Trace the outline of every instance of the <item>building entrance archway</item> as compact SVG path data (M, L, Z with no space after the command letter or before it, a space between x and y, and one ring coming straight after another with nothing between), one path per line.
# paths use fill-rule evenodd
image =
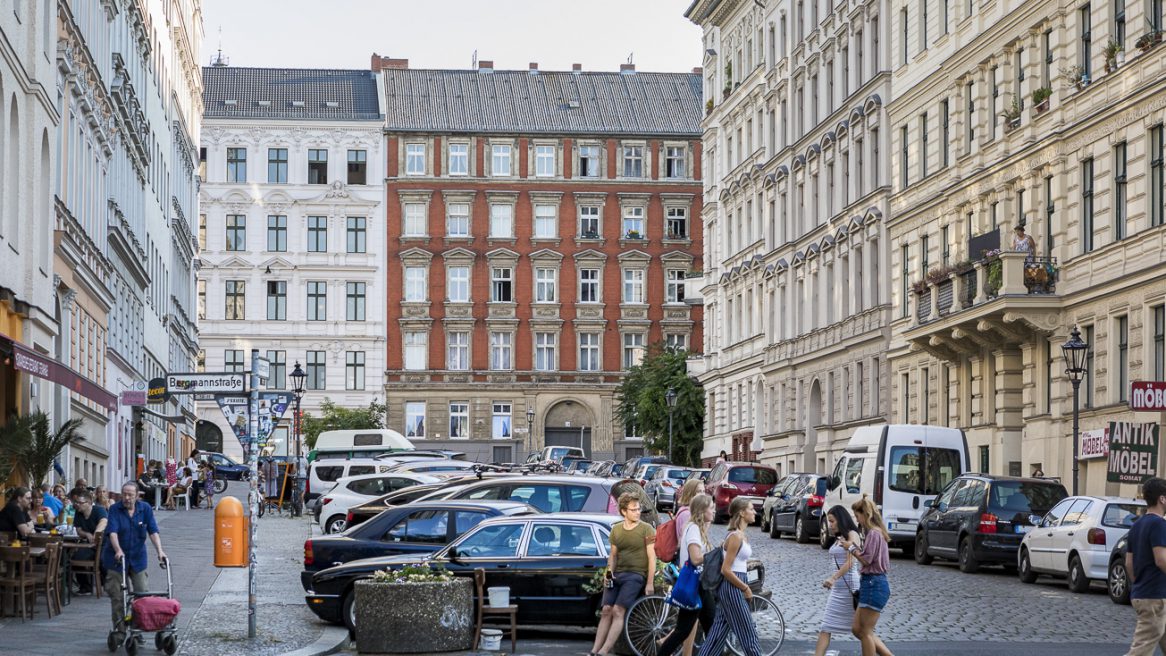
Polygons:
M568 446L581 448L589 459L592 454L592 429L594 425L594 418L589 408L581 403L568 399L557 403L548 410L544 422L544 446Z

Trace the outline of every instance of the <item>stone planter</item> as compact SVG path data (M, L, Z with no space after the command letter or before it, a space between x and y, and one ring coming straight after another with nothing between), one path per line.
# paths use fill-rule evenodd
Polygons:
M473 582L467 578L458 578L451 582L435 583L378 583L367 579L355 583L356 635L357 651L362 654L430 653L468 650L472 647L474 623Z

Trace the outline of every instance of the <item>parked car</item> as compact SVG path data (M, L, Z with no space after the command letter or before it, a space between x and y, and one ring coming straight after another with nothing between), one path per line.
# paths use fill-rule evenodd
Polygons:
M642 487L646 488L649 481L654 478L657 472L662 468L670 466L670 463L650 463L642 465L627 477L638 481Z
M604 477L613 478L621 478L625 469L625 465L622 463L613 463L604 473Z
M1018 574L1022 582L1034 583L1041 574L1067 578L1069 590L1076 592L1087 592L1093 580L1107 581L1111 552L1118 540L1126 535L1135 520L1146 511L1145 501L1118 497L1072 496L1062 500L1040 519L1039 523L1022 538L1018 556Z
M430 459L418 461L406 462L394 465L389 471L396 472L412 472L421 473L452 472L471 473L476 469L490 468L490 466L462 460L442 459Z
M311 577L315 572L347 562L364 558L398 555L417 555L430 553L443 547L487 518L503 515L510 516L537 513L535 509L525 504L507 501L461 501L451 502L438 501L434 502L420 502L392 508L340 535L309 538L304 544L304 570L300 576L305 590L310 588Z
M631 458L624 462L621 470L617 473L611 475L619 475L626 478L635 478L636 473L646 464L667 464L670 462L668 457L662 456L642 456Z
M771 512L769 529L771 537L780 537L782 533L792 534L798 543L807 543L818 536L823 512L824 498L827 489L828 477L816 474L803 474L796 477L792 484L783 492L782 497Z
M941 426L892 424L861 427L856 429L831 475L824 498L824 513L836 506L841 506L849 512L852 504L866 494L880 507L890 538L890 545L901 549L909 556L914 550L919 519L930 501L956 477L968 471L969 458L966 440L961 430ZM830 546L827 533L819 531L819 544L824 550Z
M645 487L645 491L658 511L662 511L666 509L670 511L675 509L677 493L687 479L690 469L668 465L660 465Z
M538 452L532 453L526 459L526 464L535 464L552 461L561 463L565 457L573 457L585 459L586 455L583 449L579 447L553 446L548 446Z
M704 490L713 497L716 510L715 520L718 524L727 520L730 503L738 496L743 496L751 500L760 519L763 504L766 496L778 480L776 470L771 466L745 462L721 462L712 469Z
M930 564L935 557L958 560L961 571L973 573L983 564L1000 564L1010 568L1016 566L1021 541L1041 517L1069 495L1057 480L1009 477L984 474L966 474L953 480L928 506L919 522L914 551L915 561L921 564Z
M707 481L708 477L711 472L711 468L695 468L690 470L688 477L688 479L697 478L702 481Z
M603 477L615 461L607 460L605 461L593 461L585 473L590 476Z
M382 474L368 474L342 478L337 481L333 488L322 496L316 510L316 519L325 535L343 532L347 525L346 515L350 506L359 505L381 495L416 485L438 483L441 479L427 474L393 472Z
M775 507L784 503L788 497L787 492L804 473L793 473L779 479L766 495L759 517L759 522L762 532L770 532L772 527L772 518ZM781 535L770 533L772 538L777 538Z
M226 481L230 480L237 481L248 480L250 472L249 466L241 464L235 461L221 453L213 452L199 452L199 458L207 460L215 469L215 477L216 483L220 480ZM216 488L216 494L221 491Z
M305 507L310 510L314 510L321 495L325 492L329 491L340 478L377 473L387 473L394 464L372 458L356 458L352 459L328 458L312 462L309 467L305 491Z
M589 460L578 459L570 462L570 464L563 470L567 473L574 475L585 475L587 473L594 463Z
M1125 562L1125 558L1128 548L1128 532L1117 541L1110 557L1107 578L1108 595L1115 604L1131 605L1130 592L1131 584L1129 580Z
M448 499L485 500L509 500L527 503L545 513L566 512L610 513L618 515L618 505L611 496L612 480L591 477L558 474L554 475L537 475L513 476L477 481L464 485L436 491L426 496L424 500Z

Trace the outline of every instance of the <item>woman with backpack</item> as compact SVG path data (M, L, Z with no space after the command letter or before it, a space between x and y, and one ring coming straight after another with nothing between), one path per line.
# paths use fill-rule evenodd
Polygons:
M696 624L698 620L707 634L711 629L715 616L716 601L713 594L700 587L701 608L697 609L679 609L674 630L659 644L656 652L658 656L672 656L683 643L683 656L691 656L696 635ZM715 507L712 497L706 494L699 493L692 498L689 505L691 520L686 523L682 540L683 548L682 561L685 557L694 566L701 566L704 560L704 554L712 549L707 532L715 514Z
M815 649L815 656L825 656L832 634L851 633L860 585L858 561L836 540L829 550L832 565L830 574L823 583L823 587L830 591L827 601ZM858 527L843 506L834 506L826 516L830 534L841 540L843 538L855 543L859 540Z
M862 499L852 504L852 509L864 533L863 544L861 550L855 540L839 538L838 543L859 561L861 568L859 601L852 626L852 634L861 641L862 656L894 656L874 631L878 620L889 599L890 591L887 575L889 568L889 558L888 535L882 518L875 504L864 494Z
M690 504L695 497L703 491L703 482L697 478L686 481L677 495L677 511L673 521L675 525L675 533L678 544L682 543L685 530L691 516ZM672 562L683 561L684 554L678 551L677 556Z
M723 652L730 630L736 636L745 656L760 656L760 649L749 603L753 595L747 583L747 562L752 553L752 549L746 538L745 529L755 521L756 513L751 500L743 497L737 497L729 504L729 533L723 545L723 558L720 570L723 578L717 590L717 607L713 627L708 631L699 656L719 656Z

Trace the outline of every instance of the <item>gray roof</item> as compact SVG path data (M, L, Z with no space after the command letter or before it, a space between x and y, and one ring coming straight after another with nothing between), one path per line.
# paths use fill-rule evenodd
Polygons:
M687 73L594 73L506 71L385 69L387 131L394 132L498 133L515 134L598 134L700 137L703 113L701 76Z
M368 70L305 69L281 68L244 68L227 67L204 67L203 72L204 118L216 118L330 120L343 121L378 120L383 117L378 99L376 74Z

